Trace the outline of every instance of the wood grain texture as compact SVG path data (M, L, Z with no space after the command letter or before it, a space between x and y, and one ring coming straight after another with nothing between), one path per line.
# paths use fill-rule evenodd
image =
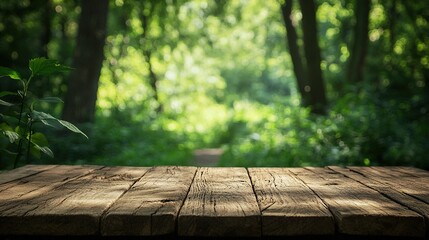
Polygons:
M179 214L178 223L178 235L183 236L261 236L260 211L248 174L245 168L199 168L196 174L185 202Z
M26 202L45 194L50 191L52 191L57 187L66 183L76 178L89 173L102 167L90 166L56 166L40 173L23 178L0 185L0 214L5 210L21 204L26 205ZM39 170L39 167L35 168Z
M411 176L416 177L423 177L428 178L429 176L429 172L422 169L415 168L411 167L399 166L394 166L390 167L384 167L385 170L397 171L400 172L405 173Z
M186 196L194 176L197 168L193 167L156 167L151 169L128 191L109 209L102 220L101 231L102 235L114 235L118 236L123 235L131 236L140 235L162 235L175 233L176 218Z
M357 172L351 170L347 168L333 166L329 168L363 184L377 191L386 196L394 201L399 203L418 213L424 217L426 221L427 232L429 232L429 204L422 201L402 192L394 186L385 183L379 179L375 178L369 178Z
M285 169L279 168L249 168L249 174L251 178L262 214L262 234L266 236L309 235L322 235L335 233L335 226L333 218L325 204L304 184Z
M425 235L425 227L424 218L420 215L397 203L393 202L376 191L367 187L356 181L343 175L326 168L306 168L307 171L290 169L293 172L321 197L335 217L338 227L339 232L344 234L357 235L402 236L414 236L421 237Z
M16 205L9 204L8 208L0 210L0 232L3 234L32 235L86 235L97 234L99 230L99 220L104 211L112 204L142 176L148 170L144 168L117 167L99 169L76 179L69 181L42 195L38 195Z
M31 165L0 174L0 204L0 237L19 235L32 236L82 235L135 236L202 236L217 237L300 236L328 234L343 235L425 237L429 236L429 172L409 167L365 167L289 168L222 168L166 167L143 168L139 167L69 166L41 166Z
M22 167L5 172L0 173L0 184L6 183L9 182L23 178L29 176L37 174L51 168L55 167L55 165L27 165Z
M400 191L423 201L429 204L429 177L423 176L420 173L420 176L414 176L409 173L406 173L397 171L389 170L389 168L375 167L368 168L366 167L350 167L351 170L361 174L368 178L376 180L394 188ZM417 172L416 170L412 172Z

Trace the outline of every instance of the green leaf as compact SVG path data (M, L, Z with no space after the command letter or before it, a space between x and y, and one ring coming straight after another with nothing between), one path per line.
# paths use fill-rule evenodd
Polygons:
M12 152L6 149L2 149L2 151L6 152L8 154L12 155L16 155L19 153Z
M84 136L88 139L88 137L85 133L84 134L81 130L71 123L64 120L58 120L61 125L62 125L71 131L75 132L76 133L82 134Z
M20 135L16 132L14 131L12 127L5 123L1 123L3 124L0 124L0 129L3 133L4 135L8 137L10 143L13 143L20 139Z
M37 121L37 120L48 126L56 127L53 124L53 122L56 122L60 124L68 129L73 132L81 134L87 138L89 137L84 133L81 130L71 123L67 121L58 119L49 114L42 112L34 111L32 112L33 116L33 119Z
M37 145L34 146L42 152L49 156L49 157L54 158L54 155L51 149L50 148L45 146L46 147L41 147Z
M14 132L15 132L21 136L23 137L27 135L27 132L25 127L16 126L14 130Z
M51 115L43 112L39 112L35 110L32 111L32 116L33 120L42 122L44 125L49 126L54 128L58 128L62 127L62 125L58 123L58 119L57 119Z
M46 98L37 99L32 102L30 106L30 109L34 110L34 105L38 102L56 103L63 103L63 102L60 98L56 97L44 97Z
M41 155L40 151L41 153L41 150L40 149L35 146L37 145L32 144L30 148L30 152L32 155L33 156L37 159L40 159Z
M0 67L0 77L7 76L11 78L12 79L17 80L21 80L20 76L19 75L15 70L5 67Z
M38 150L51 157L52 159L54 156L54 155L52 151L48 146L49 146L49 144L44 134L38 132L31 135L31 143L34 144L35 149L36 149L35 153L37 156L37 150ZM32 149L29 150L32 151Z
M29 63L29 67L32 72L33 75L37 75L46 76L50 75L54 73L62 72L66 72L72 69L72 68L64 66L60 64L55 60L43 58L34 58L36 59L31 59Z
M51 103L63 103L63 102L60 98L56 97L46 97L36 100L39 101Z
M56 118L51 115L47 113L37 111L33 111L32 114L33 119L36 120L57 120Z
M16 142L20 138L19 134L13 131L4 131L4 134L9 138L9 142L12 143Z
M36 144L43 147L44 146L49 146L49 144L44 134L43 134L39 132L32 134L31 138L31 142L34 144Z
M3 114L0 113L0 121L3 122L7 123L10 126L14 125L14 126L18 124L18 120L17 117L7 115Z
M15 104L10 103L0 99L0 105L6 106L10 107L8 106L12 106Z
M15 92L4 91L0 92L0 97L11 95L19 95Z

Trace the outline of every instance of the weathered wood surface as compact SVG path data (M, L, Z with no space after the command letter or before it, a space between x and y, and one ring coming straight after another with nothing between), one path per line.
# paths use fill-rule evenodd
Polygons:
M28 176L37 174L51 168L55 167L55 165L26 165L26 166L19 168L6 172L0 174L0 184L23 178Z
M178 224L178 231L179 235L190 236L261 236L260 217L260 211L247 171L243 168L199 168L196 174L188 195L179 215Z
M420 237L425 235L425 225L423 217L415 212L410 210L406 207L392 201L376 191L343 175L329 169L323 168L308 168L306 169L290 169L290 171L295 173L299 179L303 180L325 202L335 217L338 227L340 233L354 235L373 235L396 236L415 236Z
M43 177L39 181L51 178L52 183L56 186L41 194L39 194L29 197L25 195L20 197L20 201L6 201L6 205L2 203L0 210L0 232L4 234L23 234L27 235L31 234L52 235L81 235L96 234L99 229L99 220L104 211L112 204L136 181L146 172L145 168L114 167L112 168L100 168L60 185L60 183L55 183L56 177L63 175L70 176L70 172L80 172L73 169L67 169L52 175L48 175L50 171L45 171ZM80 170L81 166L75 169ZM51 170L59 170L55 168Z
M389 198L414 211L418 213L424 217L426 221L426 232L429 232L429 204L422 201L401 191L401 188L397 188L397 184L395 182L401 181L401 178L394 179L385 177L379 177L369 178L358 172L350 169L333 166L334 167L328 167L331 169L363 184L379 192ZM413 188L412 184L410 187Z
M249 171L261 211L262 223L262 234L268 236L301 235L314 235L335 234L335 227L333 218L325 204L321 201L319 197L301 181L295 177L285 169L281 168L250 168Z
M102 228L101 230L103 235L126 235L130 236L135 235L154 235L173 234L175 231L176 218L185 198L197 169L194 167L156 167L151 169L127 192L107 211L102 221Z
M341 236L396 236L429 238L429 172L419 169L407 167L352 167L300 168L210 168L182 167L155 167L151 168L131 167L29 165L15 170L0 173L0 236L11 235L57 235L150 236L156 235L185 236L243 236L305 236L310 235Z

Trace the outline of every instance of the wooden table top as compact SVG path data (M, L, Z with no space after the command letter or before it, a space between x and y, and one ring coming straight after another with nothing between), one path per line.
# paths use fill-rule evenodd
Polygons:
M392 167L260 168L136 167L71 166L61 165L29 165L0 174L0 236L27 235L65 235L144 236L162 235L175 236L304 236L308 235L355 236L363 235L382 236L428 237L429 227L429 172L410 167Z

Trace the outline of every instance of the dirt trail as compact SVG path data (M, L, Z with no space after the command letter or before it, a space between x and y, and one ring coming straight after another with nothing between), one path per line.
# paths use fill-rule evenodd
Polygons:
M198 166L206 167L213 166L217 166L221 155L223 154L223 150L219 148L208 148L206 149L198 149L194 151L194 154L193 165Z

